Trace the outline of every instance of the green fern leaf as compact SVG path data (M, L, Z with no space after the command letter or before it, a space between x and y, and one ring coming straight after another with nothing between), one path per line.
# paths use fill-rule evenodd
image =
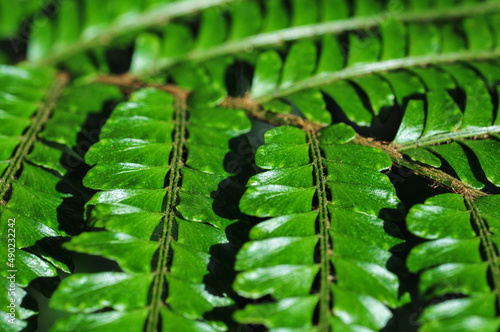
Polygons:
M256 1L245 1L231 7L225 13L211 9L204 12L199 30L194 35L189 25L169 25L163 34L145 32L137 38L130 72L137 77L147 77L168 69L173 80L186 89L197 90L210 86L219 99L235 88L223 73L229 66L250 63L255 69L250 95L266 108L282 113L288 112L296 105L305 117L323 125L331 124L331 116L323 99L333 99L353 124L363 126L386 121L393 109L403 104L406 97L426 91L419 78L404 69L458 61L496 58L494 13L499 9L495 3L463 4L457 8L430 3L420 6L403 3L387 8L376 2L355 1L352 15L338 8L347 7L341 2L332 5L329 1L312 1L304 9L301 1L293 1L289 4L279 1L271 1L260 7ZM246 94L246 83L239 82L235 94ZM244 20L253 23L243 32L240 22ZM226 14L231 18L232 25L224 24ZM270 21L278 23L270 28ZM332 21L320 23L328 18ZM373 29L368 32L362 29Z
M2 305L1 318L7 329L18 331L26 326L25 320L36 312L21 308L21 303L26 293L22 289L39 277L57 277L57 268L69 274L72 268L71 257L61 249L61 238L79 232L78 216L84 214L78 209L83 201L82 192L79 186L71 180L70 172L76 164L84 163L77 149L76 137L83 127L89 114L100 110L103 102L120 95L116 87L104 86L65 87L65 79L56 78L54 70L29 70L18 67L5 67L0 67L0 77L3 85L0 100L0 138L2 146L0 168L0 219L2 226L1 235L5 240L0 245L2 252L1 257L3 261L10 264L8 269L2 269L2 292ZM11 319L9 305L11 296L7 296L7 290L12 285L4 278L13 274L16 276L12 284L16 285L16 318L21 319L14 325L7 322ZM49 279L48 284L38 286L42 293L49 294L52 286ZM83 95L93 101L88 102L75 98L75 94Z
M137 42L131 71L138 75L148 74L170 68L175 65L186 61L203 62L217 57L232 56L252 61L256 54L252 50L279 46L283 43L326 36L323 40L325 52L320 61L321 71L329 72L343 68L342 52L332 35L339 35L346 32L364 29L380 29L383 36L383 46L379 43L377 36L370 36L366 39L354 34L349 34L350 52L348 62L349 66L356 63L377 61L382 47L384 48L383 61L405 56L404 36L405 32L404 23L409 23L410 40L415 39L411 44L410 56L422 56L429 55L428 50L451 52L465 46L464 42L454 44L450 47L439 43L439 32L434 25L420 25L421 22L472 16L465 22L468 35L472 32L471 26L479 24L482 28L481 35L474 34L471 49L476 51L491 48L494 43L488 33L488 23L473 17L498 11L498 6L493 3L481 3L463 4L459 7L443 6L429 2L418 8L410 2L403 2L387 6L378 1L367 2L363 1L354 2L352 15L345 1L327 1L323 0L311 1L306 5L301 1L247 1L236 3L228 9L226 15L230 16L231 25L226 25L223 13L213 10L205 11L198 34L194 36L188 25L167 27L162 37L148 33L140 36ZM462 40L453 29L447 29L449 39ZM418 40L431 40L436 45L429 45ZM428 38L416 38L424 32L428 32ZM486 38L490 38L489 44L481 44ZM145 51L154 49L154 53ZM183 45L177 48L173 45Z
M85 0L80 4L75 1L66 1L61 4L58 15L47 24L34 25L28 46L28 58L32 63L40 65L53 65L72 59L72 67L78 71L87 70L94 71L94 66L89 58L84 55L85 51L94 50L98 58L104 55L99 48L143 30L150 28L164 25L174 18L192 13L205 8L229 3L235 0L210 0L200 1L196 0L170 1L149 0L145 1L109 1L104 3L94 0ZM87 67L77 69L76 63Z
M39 20L42 16L45 20L49 14L53 10L49 10L45 7L52 1L46 0L30 0L11 2L3 0L0 3L0 64L6 64L10 62L14 56L18 57L26 41L28 32L27 26L34 21ZM45 9L48 13L44 12Z
M302 53L307 49L315 50L314 44L307 42L299 42L292 46L283 65L278 52L270 51L262 53L257 60L251 93L252 97L274 111L275 104L269 106L269 101L276 100L297 106L308 119L324 125L330 123L325 103L321 104L310 102L315 98L320 98L322 92L328 99L332 99L344 113L349 121L359 126L368 126L374 122L374 116L383 122L387 119L390 110L399 105L404 105L404 100L412 95L425 93L427 89L421 82L420 74L431 80L443 76L431 69L420 69L420 65L440 64L439 56L412 57L410 52L406 57L395 60L387 60L387 65L374 59L361 59L355 64L349 64L343 69L329 71L323 67L309 68L303 75L292 78L287 78L287 73L292 72L296 75L297 68L306 69L301 63L297 64L298 58L312 64L318 61L316 55L309 58ZM341 55L321 54L318 58L321 64L321 58L334 59ZM442 63L461 59L452 57L448 59L444 53ZM327 52L329 48L325 38L322 52ZM413 73L402 69L417 69ZM464 80L460 80L459 85L465 84ZM304 103L303 98L307 98L308 103ZM395 70L388 73L382 73L388 70ZM474 104L469 107L474 108Z
M430 301L436 298L442 298L443 302L431 303L426 308L419 320L423 331L432 331L443 329L458 331L496 331L500 326L500 320L495 313L498 302L498 289L500 281L500 270L496 248L498 244L496 233L499 221L498 212L500 205L499 196L491 196L474 199L468 199L456 194L443 194L429 199L423 204L415 205L409 212L407 218L408 229L418 237L428 240L413 248L407 260L409 270L420 275L419 286L419 295L423 301ZM491 287L488 278L492 280Z
M279 127L266 132L266 144L260 147L256 155L257 166L269 170L252 177L239 205L242 212L255 216L272 218L258 224L250 231L250 239L238 253L235 268L241 272L235 280L234 288L240 295L254 299L270 295L274 300L267 304L249 305L234 316L239 322L250 324L262 324L271 329L286 328L308 329L313 327L314 309L319 302L319 330L329 330L330 325L337 327L351 324L377 331L385 326L392 315L388 307L397 307L400 302L400 285L396 273L401 272L402 263L388 251L396 249L401 242L399 228L393 221L398 219L400 203L388 178L379 172L390 167L390 160L382 153L374 149L343 144L354 139L354 130L344 125L334 125L317 134L290 127ZM319 274L319 286L312 285ZM333 298L333 309L329 304Z
M16 227L15 283L11 284L8 269L1 270L0 331L32 331L39 320L39 330L74 331L225 331L254 330L289 331L374 331L403 330L498 331L500 269L495 231L499 220L499 158L500 2L491 0L390 1L380 0L242 0L46 1L0 4L0 63L12 57L8 42L21 42L29 30L27 50L21 47L14 57L27 60L19 67L0 67L0 218L3 262L15 261L9 253L9 228ZM78 272L59 282L58 271L72 272L71 251L81 253L94 264L90 272L75 261ZM37 318L37 305L30 294L50 297L50 308L39 308L44 317ZM11 289L15 289L16 320L10 318ZM91 258L111 264L111 269L96 267ZM118 98L119 105L104 104ZM63 68L61 74L49 66Z
M72 239L65 247L72 250L105 257L116 261L123 272L89 274L77 274L64 280L52 298L51 307L76 314L55 324L53 331L66 331L85 326L87 331L109 331L124 327L131 330L156 331L161 324L163 330L202 331L226 330L224 324L205 317L215 308L231 306L233 301L222 292L218 282L206 284L207 275L215 273L221 283L231 274L223 262L224 256L213 255L211 248L216 245L232 247L227 234L229 225L239 221L239 213L227 205L222 205L217 190L221 184L228 189L234 187L223 165L224 160L229 151L227 142L248 130L250 124L242 111L196 107L186 108L181 101L175 102L172 96L157 89L143 89L133 93L128 101L118 105L102 130L100 141L89 150L85 161L95 165L83 180L86 186L100 191L86 204L91 211L91 222L96 227L102 227L106 231L83 234ZM98 311L106 308L114 309L104 313ZM130 296L130 289L134 289L134 296Z

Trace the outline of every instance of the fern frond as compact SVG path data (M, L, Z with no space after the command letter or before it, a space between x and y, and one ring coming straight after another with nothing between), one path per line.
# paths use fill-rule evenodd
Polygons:
M12 2L5 0L0 0L0 64L7 64L11 62L13 57L18 58L28 37L29 27L32 24L40 24L37 20L46 19L52 12L57 10L57 4L53 4L53 1L47 0L29 0ZM49 9L50 6L54 7Z
M500 320L496 313L499 301L500 273L497 248L498 244L497 232L499 224L498 212L500 208L500 196L491 196L474 199L468 199L456 194L444 194L430 198L423 204L414 205L410 210L406 219L409 231L426 241L413 248L407 260L407 266L411 272L418 273L420 277L418 287L421 300L428 304L419 320L423 331L433 331L441 329L467 331L497 331L500 327Z
M379 172L390 167L391 163L387 156L375 149L344 144L354 139L354 131L346 125L335 125L317 133L290 127L279 127L266 132L266 144L259 148L256 155L256 164L267 171L254 176L249 180L247 190L239 203L242 212L255 216L272 218L256 225L250 232L250 239L238 253L235 268L240 271L234 283L234 289L242 296L258 300L270 294L272 303L251 305L236 313L236 319L242 323L264 325L271 329L287 328L307 329L312 327L315 308L319 305L319 330L351 324L377 331L385 326L392 315L388 307L398 307L400 286L397 274L401 271L402 263L391 253L401 242L399 228L393 221L398 219L400 203L388 178ZM316 277L319 285L312 284Z
M283 49L283 43L315 38L320 39L325 35L327 53L324 58L330 57L331 64L324 64L329 70L342 65L342 55L331 36L354 31L362 31L380 29L384 51L381 60L405 57L404 44L405 24L409 24L409 29L415 42L411 42L411 56L424 55L426 45L420 44L414 34L426 31L432 41L437 32L434 25L420 27L421 22L443 21L467 17L472 17L495 13L500 9L494 2L463 4L456 8L435 8L439 5L429 2L419 8L409 2L388 5L378 1L354 1L351 12L347 1L310 1L306 4L301 1L247 1L233 4L225 13L213 10L205 11L198 31L194 33L188 25L173 25L166 28L162 36L148 32L137 38L131 73L141 76L154 74L178 64L190 61L198 63L221 57L231 56L252 61L256 57L255 49L278 48ZM353 34L349 34L351 50L349 64L363 61L361 51L376 60L381 47L375 37L368 40L359 39ZM452 37L457 37L452 30L448 29ZM372 53L370 49L362 49L366 46L374 48ZM487 49L489 45L484 45L479 49ZM476 19L470 18L468 25ZM440 44L436 49L441 50Z
M307 69L297 63L301 58L311 64L318 61L314 44L306 41L293 45L290 50L284 63L275 51L268 51L262 54L257 60L251 93L255 100L272 110L276 110L276 100L283 100L287 103L305 107L303 113L310 119L321 124L328 124L328 116L320 111L325 109L325 101L322 105L317 103L311 104L313 100L320 99L321 94L334 101L344 113L348 120L360 126L367 126L374 122L374 116L383 121L389 116L388 111L399 105L403 105L405 98L418 94L423 94L426 90L418 74L421 66L438 65L464 60L468 61L473 60L494 58L498 57L498 51L493 51L478 55L472 52L458 53L443 53L442 55L409 57L384 61L372 60L330 72L320 67ZM318 63L332 64L326 59L334 59L336 56L322 54ZM289 78L287 73L301 73L300 76ZM324 45L322 53L330 48ZM300 72L296 70L298 66L302 67ZM407 71L416 68L416 72ZM320 60L324 56L325 62ZM369 104L364 101L368 98ZM427 72L432 77L433 73Z
M172 80L184 88L195 90L211 88L221 99L230 91L237 94L244 94L249 84L241 81L237 87L228 82L227 69L242 63L249 64L254 71L249 96L269 110L281 113L290 112L292 105L297 106L307 118L324 125L331 124L331 116L325 110L328 104L338 105L349 121L359 126L368 126L378 121L384 122L395 108L404 106L405 97L426 93L426 87L417 73L424 66L436 66L462 61L466 62L495 59L499 56L495 34L498 28L494 19L497 5L492 2L465 4L458 8L443 8L438 11L433 7L386 9L371 3L369 7L362 1L354 3L354 16L342 20L320 23L322 14L331 17L330 2L313 2L303 9L300 1L292 2L290 14L282 1L273 1L261 8L254 2L243 2L231 8L225 13L214 10L205 10L201 25L194 37L188 25L169 25L163 35L148 33L139 36L136 42L131 69L131 75L148 77L166 69ZM235 26L221 25L226 15L230 15ZM252 21L251 29L241 29L239 21ZM366 16L368 7L377 14L375 7L382 11L373 17ZM280 26L268 27L268 22L282 22ZM302 12L311 13L308 21L304 21ZM270 44L252 43L253 39L266 41ZM278 37L287 40L286 45L276 41ZM242 54L243 45L248 52ZM340 1L336 4L343 8Z
M165 25L174 18L193 13L202 9L229 3L235 0L205 0L159 1L155 0L133 1L111 1L85 0L80 3L76 1L66 1L61 4L58 15L47 24L34 25L28 46L28 58L34 65L52 65L62 63L70 59L93 69L92 61L82 53L101 47L146 29Z
M83 326L89 331L122 328L137 331L143 330L216 331L225 330L225 326L209 314L214 308L231 306L233 301L222 292L217 282L207 282L208 276L215 274L221 284L231 273L212 251L215 245L231 247L229 225L239 221L239 212L222 201L217 188L221 185L226 191L235 186L224 166L229 150L229 141L247 131L251 125L242 111L193 106L188 107L181 101L175 102L171 95L156 89L146 88L134 92L128 101L118 105L102 130L100 141L91 148L85 158L89 164L95 164L84 179L85 186L100 190L88 203L93 227L103 227L105 231L83 234L74 238L65 247L72 250L105 257L116 261L124 272L73 275L64 280L52 298L51 306L75 314L53 326L55 331L68 331ZM97 312L106 308L114 309L107 312ZM96 303L96 295L102 300ZM132 289L135 296L129 296Z
M138 0L23 1L26 8L0 0L0 62L8 61L6 40L22 27L30 35L26 53L23 46L15 57L28 60L18 67L0 67L0 186L1 260L13 264L17 281L11 286L6 268L0 274L0 331L30 330L36 322L36 305L29 292L50 296L50 308L63 312L51 331L234 331L243 329L281 331L366 331L407 330L401 317L417 318L421 331L497 331L500 327L500 271L496 231L499 221L499 167L500 1L490 0ZM71 250L113 263L114 269L74 274L59 282L58 271L72 272ZM56 10L45 22L23 19L41 17L40 6ZM16 227L15 260L9 253L10 229ZM10 320L11 287L15 287L16 320ZM403 202L414 205L404 220ZM441 189L454 192L429 198ZM112 108L105 102L120 99ZM65 69L59 74L49 65ZM96 129L91 140L87 129Z
M2 92L0 96L0 139L1 143L0 182L0 222L2 226L0 234L5 240L0 244L2 261L11 264L9 269L2 269L2 279L11 274L15 274L17 318L17 325L9 324L9 315L7 289L3 289L1 319L7 328L18 331L27 325L23 320L33 315L33 311L23 309L21 305L25 292L20 288L27 287L34 280L40 277L57 277L56 268L68 273L72 270L72 260L67 252L61 250L61 239L69 234L77 233L82 225L78 223L78 215L83 216L83 211L78 211L83 199L80 187L71 180L70 174L75 162L82 163L82 157L77 148L76 137L84 125L88 115L93 112L100 111L104 102L119 95L119 90L114 87L104 86L65 87L68 79L60 76L56 77L53 70L29 70L18 67L5 67L0 67L0 75L2 83ZM41 293L50 294L50 287L39 286ZM78 94L93 101L83 102L74 96ZM2 285L11 287L9 283Z
M384 76L394 78L396 82L385 88L377 83L379 79L376 75L362 76L363 81L369 85L373 93L366 99L366 92L357 90L348 80L337 82L335 88L328 86L322 87L323 92L307 90L283 100L275 100L263 105L268 111L257 111L249 109L248 114L258 119L284 125L292 124L305 127L323 128L332 110L326 106L330 98L324 96L329 93L337 95L333 100L339 108L332 111L343 111L349 119L365 109L367 99L371 105L377 104L377 100L391 100L386 96L398 96L401 101L392 112L396 113L400 110L405 112L398 132L392 144L379 143L361 138L357 140L358 144L379 148L389 155L395 163L409 168L451 188L456 192L472 194L474 197L482 194L474 189L482 189L490 183L498 187L499 175L495 162L500 147L497 139L499 135L498 94L497 84L500 80L500 67L494 62L470 62L450 65L431 66L424 68L413 68L409 71L385 72ZM441 176L432 170L420 167L421 163L442 169ZM302 120L297 116L290 115L292 104L296 113L312 121ZM453 177L461 179L462 185L454 181ZM371 110L365 114L372 116L372 107L368 105ZM277 68L270 64L267 68ZM447 169L449 163L453 169ZM338 88L342 85L348 89ZM257 70L255 78L260 74ZM376 92L381 93L374 98Z

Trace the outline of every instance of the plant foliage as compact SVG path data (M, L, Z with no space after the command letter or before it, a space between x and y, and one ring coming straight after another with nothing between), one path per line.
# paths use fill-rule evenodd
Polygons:
M500 273L497 232L500 221L500 116L499 112L500 58L500 6L498 1L261 0L25 1L13 4L0 0L0 63L0 89L0 257L7 265L1 270L0 331L171 331L497 331L500 327ZM49 308L36 306L40 294L49 299Z
M425 203L416 205L410 209L407 218L408 229L414 234L429 241L423 242L412 249L407 262L409 270L416 273L420 271L419 295L424 301L450 294L456 295L445 301L427 307L420 318L423 331L452 328L463 331L496 331L500 326L500 321L495 313L498 302L497 291L500 279L497 250L498 240L496 234L499 220L498 215L500 204L498 196L491 196L474 199L465 199L459 194L443 194L428 199ZM487 281L491 278L492 287Z
M92 85L79 87L66 87L65 78L56 77L53 70L34 70L10 67L1 67L0 72L3 82L9 83L2 87L1 102L1 121L2 160L0 220L4 226L0 235L7 240L2 242L2 258L8 268L2 270L2 306L3 311L10 304L7 291L11 286L6 277L11 275L10 270L17 271L16 285L19 294L16 298L19 307L26 293L20 287L27 287L34 279L49 278L37 286L45 294L50 294L51 282L49 277L57 277L57 269L69 273L73 267L71 256L61 249L61 239L69 235L76 234L82 226L82 220L78 218L84 199L82 189L77 177L72 176L72 172L82 161L82 157L77 148L77 135L82 129L88 115L101 109L101 103L120 95L116 87ZM22 328L27 325L23 320L33 315L34 310L18 310L17 328ZM7 322L9 318L2 310L2 324L10 329L16 328ZM14 256L8 254L13 243L17 249ZM16 241L7 241L8 237Z
M123 272L106 272L94 274L77 274L64 280L52 298L52 306L78 314L56 325L54 331L76 330L83 324L87 330L110 329L126 329L155 331L160 321L163 330L220 330L223 325L205 321L204 315L217 307L229 306L233 302L222 293L217 294L203 283L205 276L210 272L205 269L211 259L210 247L229 243L224 231L237 220L238 214L225 205L222 210L217 209L217 187L230 175L223 167L224 158L228 151L226 142L248 130L250 125L243 112L227 109L206 108L201 106L190 108L188 121L186 105L176 105L170 94L153 89L141 89L131 95L129 101L118 105L102 130L99 142L90 149L85 158L90 165L95 165L82 182L89 188L101 190L87 203L87 207L94 206L90 219L93 226L107 229L99 232L85 233L72 239L65 247L72 250L102 256L117 261ZM224 261L210 267L218 274L224 270ZM115 309L104 313L92 313L107 307ZM168 296L165 301L168 307L163 307L163 295L168 288ZM183 163L184 149L189 154ZM151 303L146 302L151 288ZM129 289L134 289L134 294L130 297ZM232 124L228 127L224 126L227 120Z
M319 328L324 331L329 325L340 326L351 324L373 330L384 328L391 316L390 307L396 307L399 302L400 284L394 272L401 271L402 262L391 255L390 250L402 243L398 226L389 220L397 218L399 200L388 178L379 172L390 167L390 159L379 150L367 147L345 145L356 136L351 128L342 125L330 127L316 134L291 127L279 127L266 133L266 144L260 147L256 154L256 162L259 167L270 170L250 177L247 190L240 203L241 212L261 217L274 217L255 226L250 233L250 239L238 253L235 268L241 271L234 283L235 290L241 295L257 299L269 294L276 299L276 304L249 305L234 316L242 323L262 324L269 328L312 328L315 307L319 304ZM315 278L319 274L318 292L311 292ZM319 244L319 257L315 259L315 248ZM319 235L315 224L319 218ZM335 281L330 275L335 270ZM334 305L330 308L332 297Z

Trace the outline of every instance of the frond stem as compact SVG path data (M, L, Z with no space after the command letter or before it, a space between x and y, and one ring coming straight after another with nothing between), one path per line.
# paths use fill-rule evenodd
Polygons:
M389 156L394 164L406 167L415 171L416 174L426 177L448 188L454 192L475 197L479 197L488 195L481 191L471 187L463 182L438 169L417 163L406 159L398 149L401 145L396 146L368 139L361 136L357 135L355 140L351 143L374 147L383 151ZM249 118L279 126L286 125L297 127L317 132L326 127L326 126L298 116L287 114L281 114L263 110L260 103L248 96L242 97L227 97L220 105L224 107L244 110ZM175 86L167 85L142 84L130 76L124 77L103 76L97 81L120 86L125 89L133 89L144 86L153 86L171 92L179 98L189 95L189 91L184 90ZM459 138L468 132L465 130L452 138L445 135L436 138L441 142ZM490 126L491 134L496 132L498 126ZM479 130L473 132L475 137Z
M175 114L174 118L175 124L175 128L172 157L170 165L170 173L167 190L166 204L163 222L162 236L160 240L159 254L156 269L156 275L153 283L151 309L147 320L146 327L146 332L154 332L158 330L160 310L163 305L162 295L166 284L166 276L169 271L169 253L171 249L171 244L172 238L171 231L175 216L175 207L179 188L178 186L181 176L181 169L183 164L182 157L186 135L187 109L184 100L177 99Z
M410 142L404 143L399 144L394 147L401 152L412 149L422 147L444 143L449 141L486 135L491 135L500 133L500 125L493 125L495 126L483 127L475 127L463 129L454 132L435 135L428 137L421 138Z
M389 156L394 164L406 167L412 170L417 174L428 178L435 181L438 184L447 187L453 191L466 197L478 197L487 196L487 194L470 186L448 174L438 169L411 161L405 158L402 154L389 144L384 144L384 143L368 139L357 135L352 143L376 148L381 150Z
M317 189L319 216L320 240L320 292L319 315L319 320L318 331L330 331L330 323L329 318L331 315L330 301L331 303L330 278L330 239L329 234L330 224L327 206L328 204L326 189L326 180L324 170L323 159L315 130L306 130L313 160L313 166Z

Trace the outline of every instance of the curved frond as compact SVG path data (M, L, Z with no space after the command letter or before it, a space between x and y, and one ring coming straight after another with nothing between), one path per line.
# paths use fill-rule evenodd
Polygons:
M444 194L430 198L423 204L414 205L410 210L406 219L409 231L426 241L413 248L407 260L407 265L410 271L419 274L418 291L422 301L428 304L419 319L423 331L450 330L459 331L497 331L500 327L500 319L496 314L499 303L500 269L498 258L498 240L500 196L490 196L473 199L464 199L460 194Z
M51 306L75 314L54 325L54 331L69 331L85 324L87 331L113 330L125 327L134 331L146 330L213 331L225 330L225 326L212 310L231 306L233 301L220 289L231 273L223 258L213 253L216 247L225 247L231 252L230 226L240 220L240 214L235 208L223 203L218 187L229 190L236 185L223 165L229 151L229 141L247 131L251 125L242 111L195 106L187 107L183 102L160 90L148 88L135 91L128 101L118 105L102 130L99 142L91 147L85 158L89 164L95 165L83 179L86 186L100 191L88 202L93 226L106 229L98 232L86 233L72 239L65 248L115 260L123 272L84 274L76 274L64 280L52 298ZM105 307L113 310L100 313ZM212 275L214 281L208 281Z
M346 125L335 125L317 133L290 127L279 127L266 132L266 144L259 148L256 155L256 165L267 170L252 177L240 202L241 211L254 216L271 218L256 225L250 232L250 239L238 253L235 268L239 271L233 287L241 295L255 300L270 295L272 300L265 304L248 305L234 316L240 323L261 324L271 329L287 328L307 329L317 325L313 318L317 307L319 319L317 323L319 330L330 330L330 326L338 327L351 325L378 331L387 324L392 315L390 309L400 305L400 285L397 273L401 272L402 262L390 252L401 244L399 226L393 222L399 219L400 202L388 178L379 172L390 167L390 160L381 152L371 148L344 144L354 139L354 131Z
M94 67L90 58L85 56L84 52L97 49L97 57L102 57L103 53L99 51L99 47L106 46L120 38L126 38L146 29L165 25L174 18L196 12L202 9L229 3L235 0L178 0L160 1L156 0L130 1L114 1L85 0L81 1L66 1L62 3L58 11L58 15L47 24L39 24L34 26L28 45L28 58L34 65L52 65L62 63L70 59L88 68L79 68L80 71Z
M373 51L369 58L378 58L378 53L384 48L381 60L405 57L404 42L405 29L404 24L408 24L410 37L416 41L411 43L412 49L409 55L423 55L428 52L452 51L450 45L437 46L438 32L434 25L421 25L422 22L443 21L468 17L466 26L476 21L473 17L498 12L500 8L495 2L461 4L457 7L441 7L432 1L421 5L415 5L408 1L389 5L379 1L354 1L352 6L346 1L328 1L322 0L305 2L295 1L271 0L273 1L247 1L236 3L225 12L210 10L204 11L199 30L194 33L188 25L171 25L164 30L162 37L150 33L140 36L136 42L136 49L132 66L132 72L138 75L156 73L188 60L195 62L209 61L217 57L232 56L249 60L255 57L254 49L280 48L283 43L328 36L323 42L326 51L323 62L329 57L331 62L322 64L322 69L339 70L342 66L342 51L347 51L346 44L336 45L334 36L353 31L380 30L380 35L371 31L367 41L363 36L360 40L356 34L349 34L350 54L349 64L365 61L363 51ZM420 43L414 34L426 33L434 45L431 50L426 50L427 45ZM460 39L449 27L444 37ZM471 43L472 50L480 45L480 41ZM483 45L479 48L484 50L493 45Z
M29 70L18 67L0 67L0 79L2 87L0 98L0 199L0 222L2 226L0 234L4 240L0 245L2 261L8 263L8 269L2 269L2 291L0 319L8 329L17 331L27 326L24 320L36 313L22 308L21 303L26 293L22 289L39 277L57 277L56 268L68 273L72 270L72 261L67 252L61 250L61 238L78 232L81 226L78 216L84 217L79 207L83 202L81 189L70 175L72 169L77 165L83 163L82 152L78 150L76 139L91 112L100 112L103 102L120 95L116 87L100 86L66 87L68 78L56 76L53 70ZM7 323L12 318L8 306L11 297L16 299L16 325ZM17 297L7 296L8 291L15 283ZM39 286L41 293L49 294L51 286ZM16 276L7 282L6 276ZM80 99L76 95L85 97Z
M132 75L148 77L166 68L171 79L182 87L193 90L210 89L221 98L229 93L243 95L249 90L251 98L273 112L290 113L293 106L298 107L304 116L321 125L331 124L331 116L326 107L338 107L352 124L363 126L385 121L394 109L404 107L406 98L424 93L428 90L423 77L440 78L431 67L430 72L420 73L423 66L437 66L462 61L498 59L495 18L498 5L492 2L463 4L458 8L435 8L436 4L409 5L385 9L378 2L367 4L362 1L354 1L352 17L348 12L342 14L342 0L331 5L329 1L309 2L307 8L302 8L301 1L291 1L289 13L284 1L269 1L262 7L248 0L231 7L225 12L214 10L205 11L198 30L194 33L189 25L169 25L163 34L147 33L140 35L136 41L131 70ZM236 87L227 75L228 68L248 64L253 70L251 83L239 80ZM242 22L253 22L250 27L241 28ZM231 25L225 26L226 16L231 17ZM255 40L263 40L262 45L251 43Z

